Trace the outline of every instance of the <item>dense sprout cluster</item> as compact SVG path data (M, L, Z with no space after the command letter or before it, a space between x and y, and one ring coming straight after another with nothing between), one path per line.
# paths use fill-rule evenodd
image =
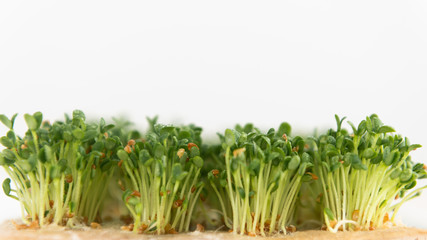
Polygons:
M63 123L59 121L52 124L46 121L42 123L42 114L38 112L32 115L26 114L25 119L29 129L22 138L14 134L13 128L15 116L10 120L1 114L1 120L10 130L0 140L5 149L0 153L0 162L10 177L3 182L3 187L5 194L20 201L22 209L23 220L27 223L37 221L40 226L52 223L60 225L75 225L84 222L93 222L97 216L106 192L105 182L111 177L113 170L113 162L118 160L115 154L115 149L120 146L120 141L108 137L108 131L114 125L106 125L103 119L97 124L86 124L85 115L80 111L74 111L72 118L67 117ZM10 184L11 180L17 189L11 189Z
M209 180L220 201L225 225L237 233L253 235L263 235L280 232L286 233L295 212L296 201L299 191L302 182L310 181L316 177L312 172L313 162L312 158L306 151L305 141L300 137L289 137L291 128L288 123L283 123L278 130L271 129L266 133L262 133L250 124L243 127L238 126L233 130L227 129L224 135L220 135L222 146L221 152L216 154L220 156L221 168L212 170L209 174Z
M393 225L396 214L403 203L419 195L426 185L415 189L418 179L427 178L425 165L411 161L410 152L422 146L409 143L408 139L393 133L394 129L383 124L375 114L368 117L356 127L350 122L352 134L342 127L344 120L336 116L337 127L317 136L292 136L289 123L283 123L277 128L263 132L249 124L225 130L224 134L218 134L220 144L203 144L201 136L202 129L194 125L178 126L157 124L157 117L149 120L149 128L144 134L134 129L126 119L115 119L115 125L108 124L102 119L97 122L88 122L83 112L75 110L71 117L65 115L65 121L45 122L40 112L24 115L28 129L23 137L16 135L14 129L15 115L10 118L0 114L0 120L9 130L0 140L4 148L0 153L0 164L10 176L3 183L4 194L21 202L23 223L35 227L43 227L49 224L73 227L100 223L106 198L119 199L120 205L127 210L133 223L122 228L133 232L163 234L189 231L191 226L200 221L196 216L202 216L209 226L219 228L222 224L236 234L260 235L265 236L296 231L296 226L312 221L332 232L343 231L371 230ZM319 218L313 219L306 216L307 211ZM109 188L109 182L113 182L114 189ZM201 198L209 200L202 204Z
M201 145L200 128L194 126L184 127L177 127L153 124L151 130L146 135L144 139L130 140L124 150L119 150L118 154L121 160L119 165L124 173L126 185L124 187L123 200L134 218L133 231L143 233L155 232L159 234L188 231L193 210L204 183L199 181L200 171L203 166L203 160L200 156L199 145Z
M421 188L407 194L410 189L415 187L418 179L426 178L427 176L424 165L420 163L414 164L408 153L422 146L416 144L410 144L408 139L400 136L389 134L395 130L383 124L377 115L372 115L361 122L357 128L350 123L353 130L352 134L341 128L343 120L336 116L337 130L330 129L327 133L316 139L312 139L315 147L312 152L315 165L315 173L319 175L322 192L322 206L324 210L324 220L329 230L333 231L350 229L355 230L362 229L366 230L380 227L393 221L400 206L409 199L420 194ZM393 210L393 217L388 216ZM400 202L393 201L400 198Z

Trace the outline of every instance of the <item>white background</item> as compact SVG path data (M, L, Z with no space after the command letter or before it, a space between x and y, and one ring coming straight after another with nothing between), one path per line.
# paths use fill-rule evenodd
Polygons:
M425 81L427 77L427 1L218 1L73 1L1 1L0 9L0 112L10 116L15 112L20 114L17 124L18 131L23 132L25 125L21 115L41 110L49 120L62 119L63 113L78 108L93 117L107 117L124 114L140 126L145 127L145 116L160 115L161 121L166 123L174 120L185 123L193 122L204 127L206 136L215 137L214 133L237 123L252 122L264 128L275 127L282 121L289 121L297 131L310 132L315 128L333 127L335 112L357 123L372 113L377 113L383 121L410 139L425 146L412 154L414 160L426 163L427 153L427 102ZM403 220L407 225L427 228L427 192L405 205L399 212ZM7 198L0 193L0 220L19 217L19 203ZM7 176L0 170L0 182ZM4 135L7 131L2 125L0 135Z

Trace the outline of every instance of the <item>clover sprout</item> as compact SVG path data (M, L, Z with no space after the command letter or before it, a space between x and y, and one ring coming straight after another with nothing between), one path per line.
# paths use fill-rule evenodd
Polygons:
M311 181L315 176L310 172L313 165L311 156L305 151L306 145L302 137L289 137L291 129L290 124L282 123L278 130L270 129L266 134L262 133L251 124L242 127L238 125L234 130L227 129L224 135L220 135L222 150L217 153L217 159L222 162L210 172L208 177L211 184L218 197L224 218L224 224L235 233L246 234L253 236L258 235L269 235L280 232L285 233L292 228L291 224L300 187L303 181Z
M403 204L420 194L427 186L416 187L418 179L427 178L426 165L411 161L410 152L421 147L398 135L392 127L383 124L376 114L367 117L357 127L348 122L352 129L352 134L342 127L345 118L336 117L337 130L331 129L317 137L290 136L291 126L287 123L282 123L277 130L269 129L265 134L251 124L224 130L224 134L219 134L220 144L202 145L201 128L194 125L178 126L157 124L157 117L148 120L150 128L143 134L131 128L130 122L125 119L115 119L116 125L108 124L102 119L96 123L88 123L83 111L75 110L70 118L67 114L64 121L44 122L42 113L27 114L23 116L28 128L24 136L17 135L14 130L16 114L10 118L0 114L0 120L8 129L6 135L0 138L0 144L5 148L0 153L0 164L9 176L2 183L4 194L19 201L24 224L43 227L50 224L73 227L84 224L98 226L103 207L108 191L114 195L107 183L116 182L117 191L123 191L116 198L121 196L121 206L127 209L134 222L125 228L138 233L166 233L187 232L194 220L196 204L210 192L216 195L200 206L203 217L208 217L204 207L220 209L224 225L236 234L260 235L264 236L297 230L292 224L296 222L309 222L304 213L310 210L313 216L321 208L321 217L326 229L332 232L342 231L371 230L394 224L396 215Z
M155 233L159 234L189 231L193 210L204 185L200 180L200 171L204 164L203 160L200 156L200 149L201 141L200 137L201 129L192 125L181 127L156 124L157 119L149 120L152 129L145 134L144 139L130 139L126 146L117 153L120 159L119 164L124 174L123 201L129 210L134 221L132 228L134 232L143 233Z
M114 125L107 125L103 119L97 124L87 124L84 113L78 110L74 110L72 118L67 116L64 122L58 121L51 124L47 121L43 121L42 113L37 112L32 115L28 114L23 115L29 130L21 137L16 135L13 128L16 115L9 119L4 115L0 115L0 120L9 130L6 135L0 138L0 142L5 148L0 154L0 163L10 177L4 180L3 187L5 194L19 201L21 206L22 220L27 224L36 222L42 227L48 224L75 226L82 223L92 223L97 217L106 192L105 182L110 178L113 172L113 165L117 140L108 137L108 132ZM11 182L15 185L16 189L12 189Z
M336 116L337 130L330 130L325 134L316 139L312 138L314 147L312 153L314 157L315 173L319 176L322 192L320 196L323 209L324 222L328 230L334 232L338 230L372 230L394 222L395 217L401 205L419 194L426 186L413 190L417 183L417 179L427 178L423 163L413 163L408 153L422 146L415 144L410 144L408 139L392 133L396 131L390 126L383 125L377 115L373 114L365 119L356 128L350 121L349 123L353 130L351 135L342 126L343 120Z

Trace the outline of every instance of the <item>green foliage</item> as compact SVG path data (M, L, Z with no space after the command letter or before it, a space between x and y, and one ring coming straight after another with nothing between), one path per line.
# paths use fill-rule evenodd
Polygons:
M0 153L0 164L9 176L2 184L5 195L19 201L22 208L22 220L28 224L37 220L41 227L51 223L73 227L94 221L100 216L107 191L107 182L111 179L118 183L123 192L119 197L133 219L133 232L158 234L189 231L192 219L199 213L204 214L204 205L221 209L223 224L236 233L262 236L286 232L288 227L295 222L298 212L298 206L305 202L311 211L317 207L319 215L329 231L336 232L340 227L349 230L378 228L393 222L397 212L404 203L420 194L426 186L416 187L420 179L427 178L424 164L411 161L410 152L422 146L418 144L410 144L408 139L396 134L393 128L386 125L374 114L365 118L357 125L348 122L353 132L347 131L343 125L345 119L335 115L336 130L330 129L316 137L291 136L291 125L285 122L277 128L262 132L252 124L238 125L219 134L220 143L216 145L203 145L201 135L202 129L196 125L178 126L158 124L158 117L148 118L149 128L144 134L132 128L132 124L125 119L114 118L114 124L109 124L102 118L97 122L87 122L85 113L76 109L71 116L66 115L64 120L51 123L43 120L43 113L23 114L28 129L23 136L16 135L13 128L17 113L11 117L0 115L0 121L8 129L5 136L0 137L0 143L4 148ZM207 198L209 204L199 204L201 211L195 214L197 202ZM309 199L303 201L306 192L310 192Z
M154 233L162 234L174 231L189 231L191 217L204 185L200 180L200 173L204 163L203 159L200 155L201 137L201 128L192 125L186 126L174 126L157 124L157 117L149 120L150 129L142 139L130 140L124 149L120 149L117 154L122 161L121 169L126 183L123 199L132 216L134 223L133 231L143 233Z
M303 178L307 181L312 181L312 175L306 174L312 172L312 158L305 152L305 141L300 137L289 137L291 129L290 125L283 122L277 130L271 129L266 133L262 133L251 124L247 124L243 127L238 124L235 129L227 129L224 135L219 134L222 148L215 148L213 156L219 162L208 174L208 180L217 196L224 218L224 224L234 232L242 234L246 233L258 235L268 235L279 232L286 232L286 228L293 219L298 194Z
M29 131L23 137L14 135L13 126L16 114L9 121L4 115L0 115L1 122L11 129L6 135L0 138L1 144L7 148L2 151L0 158L0 163L6 171L15 184L16 190L11 189L9 177L3 183L3 188L6 195L18 200L27 213L29 217L22 216L24 222L34 221L38 218L38 223L42 226L52 223L60 225L65 224L72 227L79 223L85 217L90 224L97 217L106 192L105 182L110 178L114 170L111 163L117 160L115 149L105 149L105 143L109 141L107 132L101 132L99 125L86 123L84 113L76 109L73 113L73 118L66 117L65 121L58 121L51 124L43 121L43 115L39 112L23 115ZM12 191L17 195L10 195ZM44 216L41 220L39 216Z
M330 231L336 232L338 227L343 225L347 229L366 229L381 227L388 222L388 214L393 213L392 222L401 205L419 192L423 187L407 194L407 190L415 187L417 179L424 178L426 173L421 164L414 164L409 155L410 151L420 146L410 145L408 140L403 138L399 135L391 135L395 131L392 127L384 125L377 115L373 114L360 122L357 128L349 122L353 130L352 135L342 128L343 119L336 116L337 130L330 129L327 133L315 138L311 138L311 143L314 147L310 153L314 159L314 173L320 177L323 197L322 206L324 210L324 221ZM402 196L406 194L412 197L404 197L399 203L392 205L395 196Z

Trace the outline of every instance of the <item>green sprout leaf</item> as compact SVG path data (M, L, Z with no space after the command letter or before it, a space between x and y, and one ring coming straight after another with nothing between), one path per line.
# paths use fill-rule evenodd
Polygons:
M8 137L4 136L0 138L0 143L5 147L10 149L14 147L14 144L13 143Z
M86 120L85 114L80 110L74 110L73 113L73 119L76 119L84 121Z
M359 135L357 136L362 136L363 134L366 130L366 122L364 119L359 125L355 134Z
M392 127L388 126L381 126L378 131L378 133L384 133L395 132L395 131Z
M386 166L389 166L393 164L394 160L398 157L398 153L397 150L393 150L391 153L390 150L387 146L383 154L383 161Z
M87 132L86 130L84 137L82 141L86 142L87 141L94 139L96 136L97 138L98 132L97 130L88 130Z
M167 133L167 134L171 134L175 129L175 127L173 126L164 126L160 131L160 133L161 135Z
M419 148L423 147L419 144L413 144L409 146L408 151L412 151L418 148Z
M338 132L340 131L342 126L342 122L347 118L345 117L341 119L339 117L336 113L335 115L335 118L337 126L337 132Z
M3 192L4 190L5 195L10 196L11 188L10 186L11 180L10 178L6 178L3 182L2 186L3 188Z
M176 181L181 181L187 176L188 172L184 171L183 172L182 166L178 163L177 163L173 165L172 172L172 176L175 180Z
M35 119L37 124L36 129L40 128L41 125L43 120L43 114L41 112L37 112L33 114L34 119Z
M73 130L72 133L72 134L76 139L81 140L83 139L85 134L84 131L79 128L77 128Z
M412 175L412 169L406 168L408 169L405 169L400 173L399 178L401 183L406 183L411 179Z
M33 116L29 114L25 114L24 117L25 120L27 125L30 130L36 130L38 128L38 124L36 118Z
M10 165L14 163L15 162L14 159L12 159L5 157L3 153L0 153L0 166Z
M298 155L294 155L296 156L293 156L288 164L288 169L290 170L294 170L298 168L300 164L301 161L299 156Z
M36 166L37 160L36 156L35 155L31 155L28 159L29 160L19 160L17 163L24 172L28 173L34 170Z
M226 129L225 133L224 137L225 135L225 142L228 147L230 147L234 145L235 143L235 136L232 130L228 129Z
M354 169L359 170L367 170L367 166L364 164L362 162L358 155L354 153L347 153L345 157L351 164Z
M163 157L165 153L165 149L161 143L157 143L154 148L154 157L158 158L156 159L161 159L162 157L162 155Z
M109 124L104 126L101 128L101 133L103 133L107 132L115 127L115 125L113 124Z
M186 139L191 138L191 134L190 132L185 130L181 130L178 135L178 139L180 140L182 139Z
M117 157L118 156L120 160L127 161L128 161L129 157L129 156L127 152L123 150L119 150L117 153Z
M193 158L200 155L200 151L198 147L192 147L190 151L190 157Z
M376 156L376 152L371 148L368 148L364 150L362 156L365 158L369 158L367 159L374 158Z
M17 159L16 158L16 157L13 151L9 149L4 149L2 152L3 156L8 159L13 160Z
M285 134L289 136L291 133L291 125L289 123L285 122L283 122L279 127L279 128L276 134L278 137L282 137Z
M14 144L16 141L16 136L14 131L12 130L11 130L7 132L7 136Z
M113 150L115 147L117 143L115 139L113 138L108 138L107 140L106 138L105 146L107 150Z
M192 161L196 167L201 168L203 167L203 163L204 163L203 159L199 156L196 156L192 158Z
M0 114L0 120L7 128L12 129L13 126L11 121L6 116L2 114Z
M395 179L399 177L402 171L400 169L396 169L390 174L390 178L393 179Z
M151 157L148 151L149 150L144 149L140 151L139 156L139 161L143 164L145 164Z

